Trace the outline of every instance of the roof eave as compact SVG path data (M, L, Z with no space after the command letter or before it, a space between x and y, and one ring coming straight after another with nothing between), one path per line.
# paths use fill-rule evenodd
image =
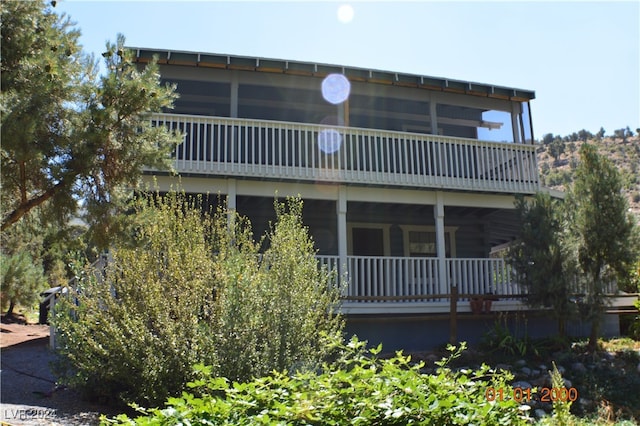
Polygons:
M435 77L362 68L307 62L256 57L209 53L128 47L136 53L135 61L139 63L148 63L156 56L158 64L167 64L211 68L232 69L250 71L288 74L318 77L322 78L331 73L340 73L353 81L400 86L502 99L525 102L535 99L535 92L529 90Z

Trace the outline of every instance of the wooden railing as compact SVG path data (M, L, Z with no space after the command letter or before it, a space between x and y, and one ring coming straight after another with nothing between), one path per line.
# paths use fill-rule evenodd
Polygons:
M510 268L503 259L479 258L461 258L445 259L445 283L441 282L438 275L438 259L421 257L387 257L347 256L346 271L339 268L339 258L335 256L318 256L319 262L329 268L338 271L333 285L340 285L339 276L347 283L342 292L344 299L351 302L363 303L380 302L416 302L443 301L451 292L451 287L456 286L461 300L467 300L470 295L499 295L502 299L517 298L521 293L520 287L513 282Z
M170 114L153 114L151 124L182 132L185 141L175 149L175 167L178 172L208 175L251 176L284 179L458 189L480 191L519 193L534 193L538 188L535 147L531 145L489 142L468 139L389 131L297 123Z

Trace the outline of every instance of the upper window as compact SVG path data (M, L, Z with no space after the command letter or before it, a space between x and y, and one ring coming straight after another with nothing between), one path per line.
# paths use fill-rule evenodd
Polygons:
M182 114L187 114L226 117L230 117L230 84L222 82L209 82L175 79L162 79L162 83L176 84L177 92L181 95L174 102L174 109L167 111Z
M298 88L283 87L251 84L240 84L238 90L238 116L242 118L248 118L291 122L320 123L336 114L336 107L323 100L320 92Z

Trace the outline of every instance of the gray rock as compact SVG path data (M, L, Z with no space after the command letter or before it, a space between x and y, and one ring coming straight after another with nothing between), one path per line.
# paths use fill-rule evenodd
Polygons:
M435 354L430 354L425 357L425 360L431 363L433 363L440 360L442 358Z
M535 417L536 417L539 419L544 417L548 415L547 414L544 410L540 409L536 409L534 412Z
M519 360L515 362L515 364L516 367L524 367L526 364L526 360L522 359Z
M548 367L544 364L540 364L537 368L545 372L548 371Z
M563 378L564 386L567 390L568 389L572 387L572 383L569 379Z
M495 365L495 370L500 370L511 371L512 367L511 365L507 364L500 363Z
M522 366L521 371L525 376L530 376L532 371L531 370L531 369L527 367L523 367Z
M512 385L513 388L530 389L532 388L532 386L529 382L523 381L516 381L518 382L514 382Z
M587 370L587 369L584 364L580 362L575 362L577 363L572 364L571 369L576 372L582 374L586 372Z
M544 375L532 381L533 385L538 388L547 387L551 387L551 380L549 376L548 375Z
M540 370L536 369L535 369L531 371L531 376L536 377L540 376L541 372Z
M560 374L563 375L565 374L566 370L562 365L556 365L556 367Z
M582 406L583 408L586 407L590 406L592 402L589 400L585 398L579 398L578 400L578 404Z

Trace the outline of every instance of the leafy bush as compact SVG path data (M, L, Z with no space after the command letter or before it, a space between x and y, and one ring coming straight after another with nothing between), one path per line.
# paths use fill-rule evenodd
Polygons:
M103 278L86 269L77 274L77 292L60 303L55 323L59 331L58 348L61 358L55 369L69 384L79 387L85 394L102 399L158 403L175 394L193 377L192 366L199 361L215 364L212 324L213 313L214 265L208 238L211 234L211 223L204 219L194 205L175 193L165 198L148 201L140 199L135 206L135 212L139 217L139 226L135 229L133 244L122 243L111 252L112 260L105 269Z
M333 364L325 364L319 372L308 371L291 374L279 372L246 383L230 382L226 379L212 376L212 369L201 365L197 368L202 377L190 384L192 393L184 392L180 398L169 398L166 409L138 409L146 415L132 419L123 414L110 422L116 424L142 425L177 424L206 424L229 425L268 424L368 425L375 424L395 425L418 424L452 425L461 424L527 424L527 411L521 409L513 399L489 400L486 396L487 388L502 389L505 394L512 394L507 382L511 378L508 373L491 371L486 365L475 371L453 371L447 367L447 362L461 354L453 349L451 357L440 362L438 370L432 375L421 374L423 363L412 364L410 358L399 352L391 359L377 359L380 347L364 352L364 343L354 338L346 346L340 345L342 355Z
M140 197L133 208L138 224L131 232L132 241L121 241L112 251L112 259L101 277L87 270L77 276L77 292L61 302L55 323L59 330L60 364L55 368L64 381L81 388L87 394L112 400L156 405L181 392L188 381L195 379L193 365L200 362L212 366L213 375L245 379L277 369L319 364L328 352L321 334L336 336L341 333L342 321L333 313L339 290L329 288L329 272L318 269L312 242L301 222L302 201L296 200L277 205L278 220L266 239L271 245L262 255L252 237L250 224L239 216L233 220L221 209L215 215L203 214L199 200L188 200L184 194L171 193L164 197Z
M219 232L216 239L219 252L216 263L217 296L215 321L216 347L219 365L217 373L233 380L247 380L265 375L275 369L314 368L328 353L325 335L332 338L342 335L342 319L335 314L339 300L339 289L330 287L332 272L319 268L311 238L302 224L302 202L298 199L289 199L287 203L275 202L277 220L266 236L264 253L260 253L260 245L253 242L248 222L238 216L234 220L236 232L228 233L223 223L216 227ZM225 217L218 215L219 221Z

